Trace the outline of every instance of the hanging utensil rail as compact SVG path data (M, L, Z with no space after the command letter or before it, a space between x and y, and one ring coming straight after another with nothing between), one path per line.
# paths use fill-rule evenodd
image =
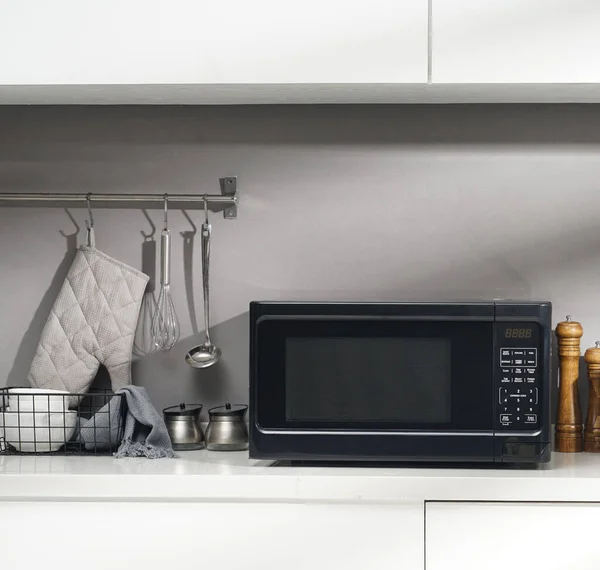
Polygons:
M163 207L165 193L147 194L126 194L118 193L114 194L89 192L77 194L71 193L0 193L0 203L5 202L17 204L25 202L38 203L51 203L52 206L61 207L68 205L80 205L87 207L88 202L97 207L101 207L111 203L132 204L145 203L154 207ZM225 219L235 219L237 215L238 198L237 177L220 178L221 194L174 194L168 193L168 200L171 207L203 208L206 201L212 210L223 210Z

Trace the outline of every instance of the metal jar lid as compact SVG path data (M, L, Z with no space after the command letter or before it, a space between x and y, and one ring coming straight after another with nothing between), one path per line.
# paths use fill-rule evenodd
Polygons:
M185 403L181 403L181 404L163 409L163 412L165 419L176 420L182 420L187 419L190 417L198 417L203 407L201 404L194 404L186 405Z
M236 421L243 420L243 419L249 406L242 404L233 404L227 403L226 405L212 408L208 410L210 421Z

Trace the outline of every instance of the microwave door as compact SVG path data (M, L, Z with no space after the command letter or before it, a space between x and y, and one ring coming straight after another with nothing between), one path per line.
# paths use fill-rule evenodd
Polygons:
M265 433L382 433L417 436L422 435L493 436L493 319L453 320L316 318L299 319L264 319L257 326L252 388L256 426Z

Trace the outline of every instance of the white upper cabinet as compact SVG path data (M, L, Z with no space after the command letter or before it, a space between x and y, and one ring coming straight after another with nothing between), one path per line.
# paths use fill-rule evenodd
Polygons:
M0 0L0 103L183 103L216 104L241 103L418 103L437 102L600 101L600 67L596 60L600 50L600 0L304 0L297 3L273 0Z
M203 31L210 46L210 81L221 83L425 83L427 79L427 37L428 21L427 0L364 0L358 1L336 0L304 0L295 3L278 0L213 0L201 2L208 20L216 25Z
M428 0L305 0L296 3L272 0L0 0L0 85L41 86L102 85L329 84L425 83L427 79L428 43Z
M432 0L432 83L492 83L515 84L529 83L538 84L600 83L600 66L597 61L600 54L600 2L596 0Z

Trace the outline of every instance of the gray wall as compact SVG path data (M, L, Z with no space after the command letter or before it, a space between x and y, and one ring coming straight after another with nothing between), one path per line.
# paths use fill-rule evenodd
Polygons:
M247 305L251 299L477 299L503 297L552 300L555 323L569 313L584 324L583 349L600 337L600 106L313 106L286 107L111 107L0 107L0 191L35 192L216 192L220 175L239 175L241 198L239 219L231 222L214 215L212 268L214 337L225 353L222 364L212 370L194 371L183 362L184 353L201 338L203 312L200 286L199 239L193 234L201 219L200 212L172 212L170 219L174 235L173 287L183 340L168 354L152 355L134 363L135 382L146 386L158 408L184 401L212 405L226 401L247 401ZM85 210L28 208L0 208L0 385L23 385L45 319L79 243L84 239ZM95 211L97 247L124 262L153 273L147 256L142 266L143 235L151 231L150 219L160 230L161 212L120 209Z

